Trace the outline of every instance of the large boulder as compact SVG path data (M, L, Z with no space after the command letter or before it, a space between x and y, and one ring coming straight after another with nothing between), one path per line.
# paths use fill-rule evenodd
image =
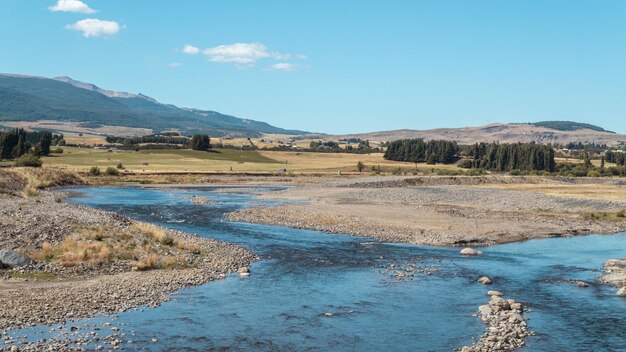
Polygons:
M460 251L461 256L462 255L473 256L481 255L483 253L479 251L471 248L465 248Z
M626 297L626 287L622 287L617 293L617 296L622 297Z
M12 268L26 266L34 263L34 261L26 256L16 252L9 250L0 250L0 267Z

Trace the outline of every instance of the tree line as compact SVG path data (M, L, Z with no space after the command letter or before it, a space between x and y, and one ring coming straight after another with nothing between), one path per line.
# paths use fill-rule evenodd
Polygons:
M45 155L49 155L51 146L53 141L53 133L46 131L40 131L28 132L22 129L9 130L11 131L0 132L0 160L17 158L27 153L31 153L37 156ZM58 135L54 135L54 139L57 141L62 140Z
M489 144L485 143L479 143L469 146L465 152L469 159L464 161L460 166L467 168L477 168L496 171L510 171L514 170L527 171L543 171L554 172L556 167L555 158L555 153L553 147L549 145L542 145L533 142L529 143L517 143L507 144L493 143Z
M190 139L187 137L176 136L170 135L146 135L148 136L134 137L127 137L107 136L106 139L107 143L117 143L125 145L146 144L176 144L185 146L189 144Z
M425 162L429 164L441 163L446 164L457 162L460 149L457 143L453 141L439 140L434 140L426 141L423 139L403 139L389 142L384 158L388 160L414 162L414 163Z

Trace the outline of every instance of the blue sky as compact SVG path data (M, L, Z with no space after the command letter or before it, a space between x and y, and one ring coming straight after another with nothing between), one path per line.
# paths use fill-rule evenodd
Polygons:
M144 93L166 103L219 111L227 114L264 121L281 127L332 133L362 132L407 128L460 127L498 122L528 122L546 120L571 120L596 124L626 134L626 1L470 1L262 0L195 1L63 0L0 0L0 72L52 76L66 75L110 89Z

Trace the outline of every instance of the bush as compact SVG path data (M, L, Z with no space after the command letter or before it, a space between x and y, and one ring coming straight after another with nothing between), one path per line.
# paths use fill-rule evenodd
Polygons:
M622 218L626 217L626 209L621 209L623 210L618 211L616 215L618 218Z
M106 171L105 169L105 174L111 176L118 176L119 174L119 172L117 168L111 167L107 167Z
M57 148L53 150L51 150L51 153L61 154L65 151L61 148Z
M17 158L15 162L15 166L20 167L40 167L42 166L42 162L40 158L35 155L31 154L25 154L18 158Z
M89 174L93 176L100 176L101 174L101 170L97 167L95 166L90 169Z
M118 168L116 169L124 169L124 167L122 163L118 163L116 167Z

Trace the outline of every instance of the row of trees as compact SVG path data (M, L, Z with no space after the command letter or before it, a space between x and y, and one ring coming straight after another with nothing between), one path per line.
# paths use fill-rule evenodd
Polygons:
M52 133L46 131L36 132L27 132L23 129L17 129L0 133L0 160L17 158L29 152L37 156L45 155L49 154L53 139ZM55 136L55 140L59 140L58 136Z
M489 144L485 143L478 143L468 147L465 153L470 159L463 162L461 166L467 168L477 168L498 171L509 171L513 170L532 171L543 171L554 172L556 166L554 149L548 145L542 145L533 143L523 143L505 144L493 143Z
M415 162L425 162L431 164L439 163L448 164L458 161L459 147L455 141L437 140L431 140L427 142L422 139L405 139L389 142L384 158L388 160Z
M189 144L190 139L186 137L167 135L146 135L148 136L136 137L125 137L107 136L106 139L107 143L117 143L125 145L146 144L170 144L183 145L185 146Z

